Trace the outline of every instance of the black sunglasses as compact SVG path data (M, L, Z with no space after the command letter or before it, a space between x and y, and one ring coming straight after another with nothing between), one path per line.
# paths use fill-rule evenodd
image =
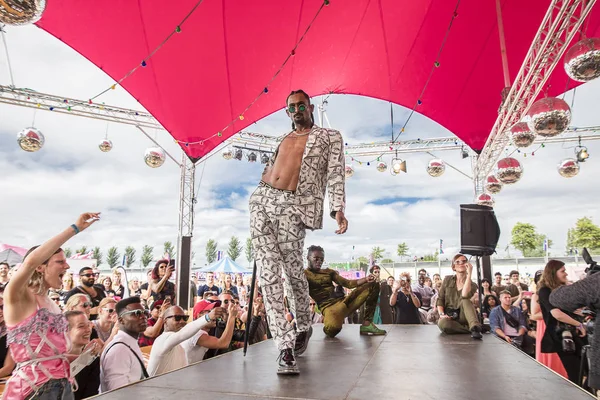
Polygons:
M96 274L90 273L86 274L82 274L79 276L84 277L92 277L96 276Z
M85 308L91 307L90 308L93 306L93 303L89 302L84 302L80 304Z
M189 318L189 316L187 315L174 315L166 317L166 319L170 318L174 318L177 322L183 321L182 320L187 322Z
M301 112L302 112L306 111L307 107L306 105L302 104L301 104L297 106L292 104L293 105L289 105L287 109L289 113L295 113L296 111L297 110Z

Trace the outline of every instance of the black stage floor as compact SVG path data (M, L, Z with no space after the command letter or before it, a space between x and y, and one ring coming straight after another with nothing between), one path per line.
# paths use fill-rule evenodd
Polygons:
M278 354L273 343L268 341L250 347L245 358L240 350L99 396L105 400L163 399L213 399L232 400L255 399L363 399L468 400L497 399L589 399L593 397L506 343L488 334L483 341L475 341L468 335L442 336L436 326L410 325L385 326L389 334L384 337L359 336L359 325L346 325L336 339L325 338L320 325L316 325L307 352L299 358L300 376L276 376L276 361Z

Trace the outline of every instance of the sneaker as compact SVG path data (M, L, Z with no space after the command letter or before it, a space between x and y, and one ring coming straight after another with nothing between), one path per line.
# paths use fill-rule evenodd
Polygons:
M277 374L282 375L294 375L299 374L299 370L297 366L293 351L290 347L289 349L285 349L281 351L278 360L278 367Z
M471 337L474 339L482 339L481 328L481 326L477 325L471 329Z
M308 343L313 331L312 326L310 326L308 331L300 332L297 334L296 339L294 351L294 355L298 356L302 355L306 350L308 345Z
M370 325L366 326L360 326L360 334L363 335L386 335L387 333L385 330L377 328L372 322Z

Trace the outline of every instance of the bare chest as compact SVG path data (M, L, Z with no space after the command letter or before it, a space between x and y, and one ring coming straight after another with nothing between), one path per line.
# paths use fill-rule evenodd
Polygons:
M308 135L304 136L296 136L292 134L285 138L282 142L279 148L279 152L278 157L290 159L301 159L303 155L306 145L308 139Z

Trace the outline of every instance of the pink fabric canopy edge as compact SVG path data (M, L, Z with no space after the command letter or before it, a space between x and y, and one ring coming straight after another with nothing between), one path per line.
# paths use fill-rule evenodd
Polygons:
M270 82L321 6L322 0L307 0L292 2L259 0L243 2L227 0L205 0L181 27L182 31L170 40L141 68L122 82L122 86L155 116L193 159L201 158L229 137L264 117L284 107L288 92L301 88L313 96L329 93L357 94L390 101L411 109L416 103L433 65L455 7L456 2L425 0L333 0L322 11L288 63L278 76ZM447 128L476 151L483 147L494 123L504 87L494 1L462 0L439 63L416 111ZM116 80L120 79L167 37L196 4L198 0L179 0L166 6L164 2L119 0L96 2L62 0L49 2L39 26L76 50ZM548 0L503 0L502 5L511 80L515 78L548 6ZM548 95L556 95L579 84L568 80L560 62L549 82ZM590 37L600 34L600 11L597 6L592 13L586 34ZM268 84L268 91L244 114L245 109ZM203 144L187 144L203 140ZM222 137L213 136L222 130ZM223 130L233 120L233 126Z

